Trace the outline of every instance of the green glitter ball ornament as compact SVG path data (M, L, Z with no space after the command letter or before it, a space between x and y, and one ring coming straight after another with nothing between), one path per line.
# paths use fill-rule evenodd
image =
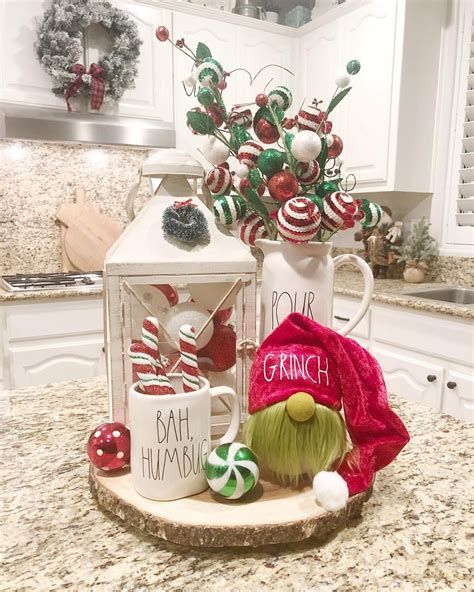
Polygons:
M339 187L336 183L325 181L327 182L323 182L317 189L317 192L320 197L323 197L331 193L333 193L339 191Z
M207 87L201 87L198 92L197 97L199 103L204 106L208 106L215 102L215 97L214 93L211 88Z
M270 148L263 151L258 158L257 165L258 169L265 175L270 178L274 174L282 169L285 163L285 154L279 150L272 148Z
M349 61L346 66L346 70L348 74L353 75L354 75L358 74L361 68L361 65L359 61L354 59Z
M249 181L253 188L257 188L261 186L262 180L262 175L259 169L255 168L251 169L250 169L247 176Z
M239 499L247 493L253 490L259 479L259 469L256 456L250 448L240 443L230 443L228 444L223 444L215 448L209 455L206 467L206 476L209 487L215 492L229 499Z
M233 137L236 149L236 150L245 142L252 138L249 132L243 127L237 124L235 124L232 129Z

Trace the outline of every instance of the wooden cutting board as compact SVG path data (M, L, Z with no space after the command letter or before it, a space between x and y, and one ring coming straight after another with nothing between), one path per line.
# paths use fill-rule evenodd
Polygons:
M122 229L118 223L102 213L97 205L85 201L85 192L83 188L77 188L75 203L66 203L61 205L56 214L56 218L61 225L63 257L63 271L87 271L102 270L104 266L105 255L121 233Z

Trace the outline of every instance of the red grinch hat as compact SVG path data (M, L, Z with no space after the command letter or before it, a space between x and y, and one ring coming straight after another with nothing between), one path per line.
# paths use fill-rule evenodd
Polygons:
M358 463L343 462L337 470L347 484L350 495L366 490L373 482L374 474L392 461L409 440L409 435L402 421L389 407L386 389L380 366L373 356L357 343L298 313L292 313L265 339L257 352L250 376L249 407L252 414L281 401L286 401L293 395L302 391L309 394L315 402L338 411L343 409L346 428L358 455Z

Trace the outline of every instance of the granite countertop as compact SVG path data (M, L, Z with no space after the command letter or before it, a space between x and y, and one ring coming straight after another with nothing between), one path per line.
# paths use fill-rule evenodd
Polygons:
M213 550L184 548L155 539L131 528L97 508L88 490L88 466L85 445L89 432L106 418L107 398L104 378L24 389L0 395L2 415L4 460L1 511L3 568L0 572L0 591L35 590L154 591L242 592L247 590L369 592L392 591L471 590L469 571L473 567L472 502L474 427L397 398L392 398L392 405L405 422L412 439L393 464L378 474L372 498L364 505L362 517L349 523L348 527L319 545L311 541L256 549L229 549Z
M439 313L464 318L474 319L474 307L467 306L431 300L402 294L406 291L432 287L446 287L446 284L438 283L408 284L402 280L392 279L381 280L376 278L373 301L434 313ZM97 297L103 294L102 286L95 288L59 289L53 291L9 292L0 288L0 302L18 302L26 300L38 300L81 297ZM361 273L345 270L339 270L335 276L335 293L361 299L363 292L363 281Z

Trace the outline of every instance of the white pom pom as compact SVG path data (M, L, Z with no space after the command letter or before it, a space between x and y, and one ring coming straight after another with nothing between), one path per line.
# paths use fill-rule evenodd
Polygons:
M192 79L194 83L197 83L198 81L198 73L197 68L193 68L190 78Z
M334 141L333 135L329 134L326 136L326 142L329 149L332 145L333 145Z
M207 160L212 164L219 165L227 161L230 154L230 149L214 137L208 136L202 145L201 149L202 153Z
M343 88L347 87L350 83L350 77L346 74L344 74L336 78L335 82L337 87L342 89Z
M184 84L189 87L194 87L196 83L192 77L193 76L187 76L183 81Z
M295 134L295 135L291 144L291 151L294 157L300 162L307 163L317 158L321 151L321 141L319 137L315 132L308 130L304 130Z
M347 502L349 495L348 487L346 482L338 473L334 472L322 471L315 476L313 482L313 490L317 503L324 509L332 512L340 510L344 508Z
M248 175L249 169L247 166L240 163L237 163L234 168L235 174L237 177L242 178L246 177Z

